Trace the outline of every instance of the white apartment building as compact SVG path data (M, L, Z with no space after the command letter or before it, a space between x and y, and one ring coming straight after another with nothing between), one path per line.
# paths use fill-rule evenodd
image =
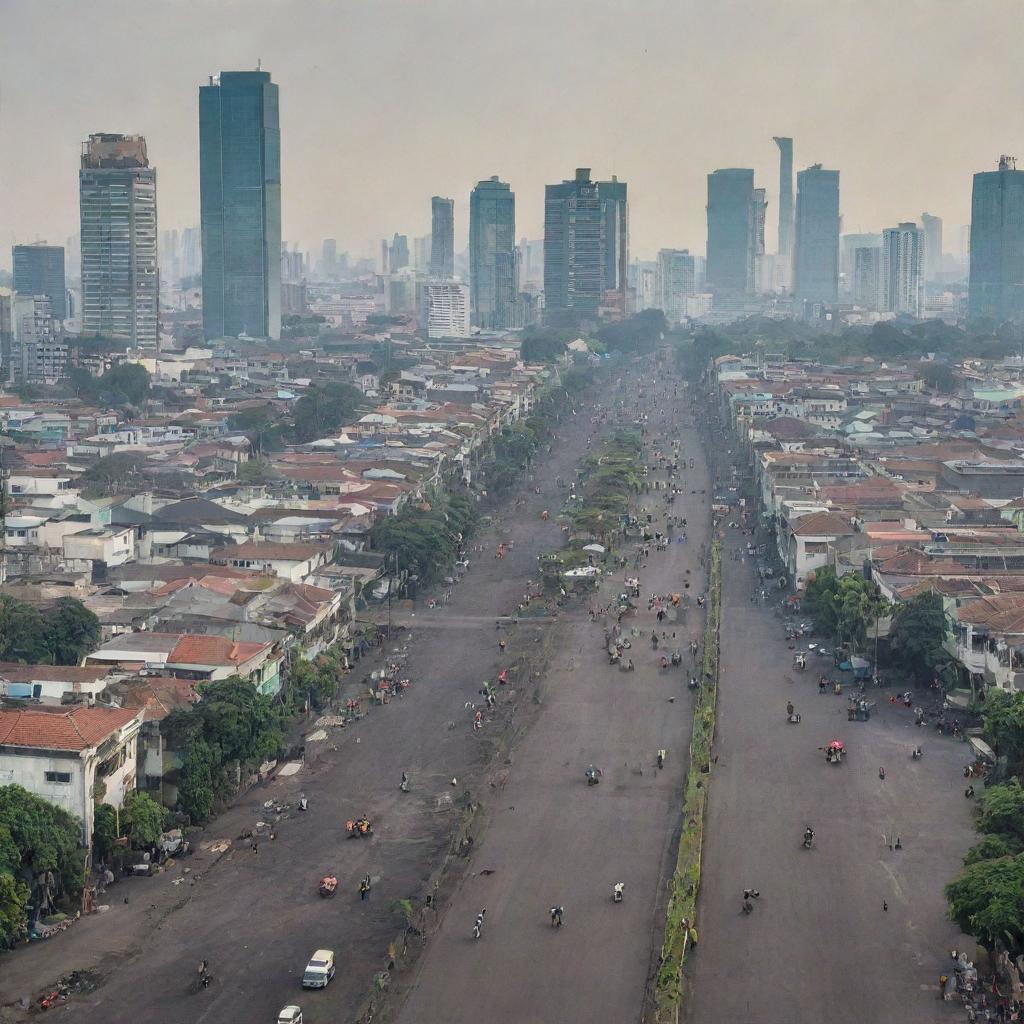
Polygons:
M422 308L429 338L464 338L470 336L470 302L468 286L458 281L432 281L423 284L423 301Z
M924 233L914 222L904 222L896 227L884 230L881 258L881 311L920 317L921 313L923 284L922 269Z

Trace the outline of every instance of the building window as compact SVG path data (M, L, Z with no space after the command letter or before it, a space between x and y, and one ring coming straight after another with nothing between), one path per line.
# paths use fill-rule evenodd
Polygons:
M44 773L46 781L50 783L66 784L70 784L71 780L71 773L67 772L62 772L48 771Z

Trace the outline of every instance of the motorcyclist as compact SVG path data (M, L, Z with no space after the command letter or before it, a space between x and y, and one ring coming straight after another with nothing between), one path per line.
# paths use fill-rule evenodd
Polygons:
M613 902L622 902L624 893L624 883L620 881L614 884L613 889Z
M804 845L809 848L812 845L815 833L812 827L808 825L805 829L803 839Z
M399 787L402 792L409 792L409 777L407 773L403 770L401 778L400 787Z

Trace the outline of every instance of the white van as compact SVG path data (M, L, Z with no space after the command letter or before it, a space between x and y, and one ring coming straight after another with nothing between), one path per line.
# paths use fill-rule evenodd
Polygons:
M318 949L312 955L306 967L302 980L302 987L307 988L324 988L331 981L335 973L335 957L333 951L325 949Z

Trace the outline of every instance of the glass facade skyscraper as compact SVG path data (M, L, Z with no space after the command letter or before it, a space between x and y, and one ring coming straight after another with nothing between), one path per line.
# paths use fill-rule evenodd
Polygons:
M502 330L515 326L515 303L518 290L515 237L515 195L508 184L493 176L489 180L480 181L470 195L470 304L472 325L483 329Z
M818 164L797 173L797 186L793 283L793 295L796 300L820 303L834 303L838 300L839 217L839 171L824 169Z
M451 279L454 274L454 203L452 199L434 196L431 201L432 211L431 251L430 260L430 276L437 279Z
M52 246L45 243L33 243L14 246L12 251L13 267L13 286L15 291L23 295L44 295L49 298L53 317L58 323L67 317L65 266L65 255L63 246Z
M982 172L974 175L970 237L969 316L986 317L1001 321L1020 318L1024 313L1024 171L1016 169L1015 162L1011 157L1001 157L996 171Z
M275 339L280 337L281 276L280 147L278 88L266 71L222 72L199 90L200 153L200 182L204 335L208 338L247 336Z
M545 187L544 279L545 317L551 323L585 320L596 321L601 303L607 274L606 223L599 183L591 180L589 168L578 168L574 179Z
M623 316L626 311L626 298L628 290L629 243L629 230L627 184L613 176L610 182L598 182L598 192L601 203L604 222L604 263L603 298L606 305L612 306Z
M754 173L752 169L730 168L717 170L708 175L707 220L708 224L706 282L712 290L744 294L752 293L754 281L755 216L754 201Z
M159 337L159 293L157 231L156 170L149 165L144 137L94 133L83 146L79 179L80 198L82 305L82 334L129 341L134 347L156 350Z

